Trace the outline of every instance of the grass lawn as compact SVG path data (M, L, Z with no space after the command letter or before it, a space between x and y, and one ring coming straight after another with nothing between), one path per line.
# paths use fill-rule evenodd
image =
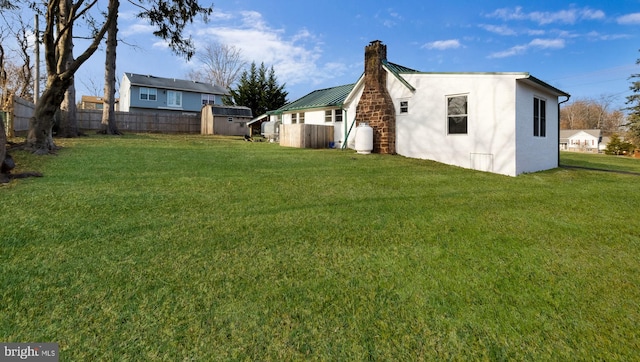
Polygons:
M208 360L398 360L640 360L640 176L562 168L512 178L396 156L358 155L351 151L294 149L267 143L247 143L235 138L192 135L128 135L111 138L102 136L56 141L64 147L57 156L36 157L19 151L13 155L22 169L42 171L46 177L14 181L0 190L0 342L59 342L62 361ZM640 171L640 160L562 153L562 164L595 165Z

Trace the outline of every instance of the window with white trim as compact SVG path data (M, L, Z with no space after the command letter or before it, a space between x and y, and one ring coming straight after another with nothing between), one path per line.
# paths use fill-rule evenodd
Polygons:
M167 106L172 107L182 107L182 92L174 91L167 91Z
M296 124L297 122L297 113L292 113L291 116L291 122L292 124Z
M202 101L202 105L211 105L215 104L215 95L211 94L202 94L201 97Z
M335 115L335 122L342 122L343 120L343 110L341 109L336 109L335 111L334 109Z
M303 112L298 114L298 122L302 124L305 123L305 113Z
M157 89L153 88L149 88L141 87L139 97L140 95L140 100L144 100L155 101L157 100Z
M325 122L329 123L333 121L333 110L325 110Z
M546 100L540 98L534 97L533 118L533 137L546 137Z
M408 101L400 101L399 106L400 104L400 112L401 114L408 113L409 106Z
M467 134L468 126L468 101L466 95L459 95L455 96L447 96L447 112L448 134Z

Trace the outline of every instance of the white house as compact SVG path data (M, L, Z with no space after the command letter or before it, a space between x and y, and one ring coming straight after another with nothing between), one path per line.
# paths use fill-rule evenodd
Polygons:
M386 46L379 41L372 41L365 49L365 72L355 84L332 88L330 94L341 96L328 103L326 98L314 106L306 105L293 109L290 104L273 113L272 119L279 117L285 127L293 122L332 125L335 144L353 148L357 124L367 122L374 130L373 152L396 154L414 158L427 159L462 167L512 176L558 167L559 154L559 97L570 98L568 94L526 73L424 73L386 61Z
M598 152L601 148L601 143L603 140L601 130L597 129L588 129L584 130L560 130L560 149L563 150L575 151L592 152ZM606 148L606 143L602 146Z

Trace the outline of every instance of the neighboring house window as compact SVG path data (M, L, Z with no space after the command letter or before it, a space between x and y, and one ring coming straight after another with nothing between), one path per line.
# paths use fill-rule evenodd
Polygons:
M292 113L291 118L291 120L292 124L296 124L297 122L297 113Z
M304 113L299 113L298 115L298 119L299 123L305 123L305 113L303 112Z
M157 99L157 89L153 88L145 88L141 87L140 90L140 99L143 100L156 101Z
M409 105L408 106L408 101L400 101L400 113L408 113L408 109Z
M332 122L333 120L333 110L326 110L325 113L325 122Z
M233 117L228 117L228 122L233 122Z
M467 98L466 94L461 96L447 96L447 110L448 132L450 134L467 134L468 110Z
M182 107L182 92L172 91L167 91L167 106L172 107Z
M342 122L343 118L342 109L336 109L335 112L335 122Z
M534 98L533 121L533 133L534 137L546 137L546 101L542 99L538 98Z
M210 104L211 105L215 104L215 96L212 94L202 94L202 105L206 105Z

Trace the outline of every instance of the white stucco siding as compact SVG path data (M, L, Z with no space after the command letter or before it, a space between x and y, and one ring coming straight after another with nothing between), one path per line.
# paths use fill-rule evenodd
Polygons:
M306 110L305 115L304 123L308 124L321 125L331 125L331 123L329 123L325 122L325 111L326 110L322 109L320 110L307 111Z
M558 154L559 150L558 145L559 140L558 133L558 97L550 92L538 87L534 88L522 82L516 82L517 87L516 96L517 111L516 118L517 128L516 141L518 148L516 159L516 175L523 173L533 172L550 169L558 167ZM538 137L534 136L533 125L534 123L533 118L534 98L545 100L546 106L546 133L545 137Z
M355 121L357 105L362 95L363 91L362 82L359 82L354 89L352 96L353 97L346 100L343 107L345 112L344 119L347 121L341 124L341 131L339 136L334 128L334 135L341 138L336 139L336 144L342 144L347 136L347 147L351 148L355 148L355 140L356 126Z
M411 92L394 77L388 77L388 88L395 103L401 99L408 100L409 111L405 114L398 113L396 117L396 152L404 156L432 160L448 164L508 175L515 175L515 83L513 75L470 74L402 74L408 83L414 86L416 92ZM466 95L468 109L467 134L448 134L447 107L447 96Z

